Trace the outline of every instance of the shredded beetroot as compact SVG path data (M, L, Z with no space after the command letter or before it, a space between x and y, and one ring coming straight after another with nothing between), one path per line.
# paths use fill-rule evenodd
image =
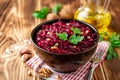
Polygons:
M60 20L60 21L55 22L52 24L50 24L42 25L41 30L40 29L38 33L37 31L36 39L36 43L39 47L49 51L52 52L56 53L57 54L75 54L73 53L84 51L88 49L94 45L96 43L97 39L97 35L95 31L90 28L86 25L73 20L74 21L65 22ZM85 38L76 45L69 42L71 41L67 40L60 40L58 36L55 34L65 32L68 34L68 38L69 37L73 34L73 30L72 32L71 27L78 28L80 29L82 33L81 36L85 36L83 37Z

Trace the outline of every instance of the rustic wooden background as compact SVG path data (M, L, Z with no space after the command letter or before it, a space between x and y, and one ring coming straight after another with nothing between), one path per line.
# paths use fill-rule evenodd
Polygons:
M33 73L33 76L31 77L27 75L27 71L24 65L19 56L16 55L18 54L14 54L12 51L12 54L8 54L4 52L6 48L15 43L20 42L25 39L29 39L31 30L39 23L43 21L43 20L33 18L32 15L33 11L35 10L39 10L41 7L46 6L51 6L52 4L59 3L64 4L62 5L72 4L76 3L77 5L74 7L78 7L79 3L80 4L79 0L0 0L0 80L38 80L38 76L37 78ZM114 59L109 61L105 60L95 71L94 73L93 80L120 80L120 57L118 59ZM112 21L110 26L108 27L112 29L113 29L117 32L120 32L120 8L120 1L118 0L111 0L110 7L109 5L109 10L111 13L112 17ZM120 50L118 49L116 49L119 55L120 56Z

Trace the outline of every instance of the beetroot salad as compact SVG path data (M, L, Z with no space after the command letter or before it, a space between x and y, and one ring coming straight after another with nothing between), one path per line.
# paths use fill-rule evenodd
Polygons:
M50 24L45 24L41 26L41 29L37 32L36 39L36 44L41 48L54 53L59 54L72 54L83 51L90 49L97 41L97 33L91 28L84 24L74 20L72 21L65 22L61 20L58 21Z

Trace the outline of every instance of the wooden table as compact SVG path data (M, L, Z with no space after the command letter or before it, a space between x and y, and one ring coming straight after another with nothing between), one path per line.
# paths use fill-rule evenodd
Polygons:
M4 53L5 49L11 45L21 41L25 39L29 39L31 30L35 27L34 26L43 21L39 19L36 19L31 16L34 10L38 10L42 7L46 5L49 6L54 3L61 3L64 5L69 4L73 4L71 3L75 1L73 0L35 0L0 0L0 80L38 80L38 76L37 78L33 73L33 76L30 77L30 76L24 74L27 74L27 71L25 67L24 68L24 64L21 60L19 56L16 56L16 54L6 54ZM93 80L120 80L120 57L118 58L119 59L113 59L109 61L105 60L99 67L98 66L94 73ZM120 8L120 1L118 0L111 0L111 2L109 8L110 11L112 16L112 21L110 26L108 27L112 29L113 29L117 32L120 32ZM120 56L120 52L119 48L118 50L117 48L116 50ZM79 5L79 0L76 0L76 4L78 2Z

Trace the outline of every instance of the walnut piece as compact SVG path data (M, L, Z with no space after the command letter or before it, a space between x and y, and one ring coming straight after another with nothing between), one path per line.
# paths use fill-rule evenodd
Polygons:
M28 73L28 76L32 76L32 73L29 69L27 73Z
M52 75L52 71L50 69L46 68L41 68L38 72L39 76L47 78L51 76Z
M62 80L62 77L59 75L57 75L57 80Z

